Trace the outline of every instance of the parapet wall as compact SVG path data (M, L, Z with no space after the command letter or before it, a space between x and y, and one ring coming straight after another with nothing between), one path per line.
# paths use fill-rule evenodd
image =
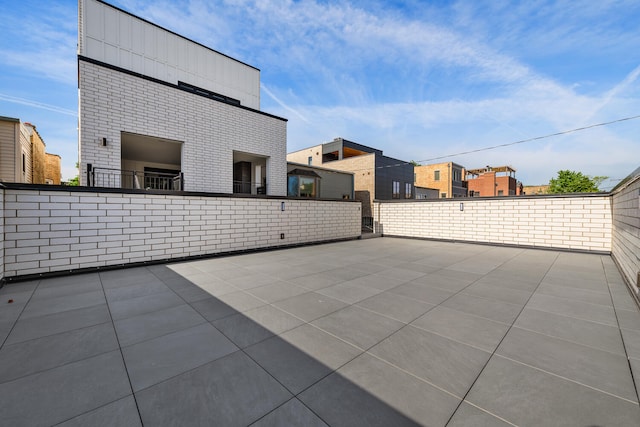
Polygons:
M460 241L585 251L610 252L612 227L611 197L607 194L583 194L577 195L488 198L477 198L397 201L375 201L374 206L374 220L379 232L388 236L393 236Z
M638 295L640 294L639 284L640 278L640 167L612 191L613 222L612 245L612 255L618 265L620 272L631 289Z
M4 279L9 280L13 277L146 262L150 262L335 240L358 238L361 232L360 203L350 201L299 200L271 197L242 198L222 195L156 194L68 190L62 187L44 190L42 186L14 186L7 184L2 192L4 221Z

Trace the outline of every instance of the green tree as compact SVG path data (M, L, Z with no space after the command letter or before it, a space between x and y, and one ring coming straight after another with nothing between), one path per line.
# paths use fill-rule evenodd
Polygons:
M67 183L68 186L79 186L79 174L73 178L69 179ZM76 169L80 168L79 167L79 163L77 161L75 165Z
M580 172L565 170L559 170L557 178L552 178L549 183L549 193L553 194L568 193L600 192L599 185L609 177L603 176L598 176L592 177L585 175Z

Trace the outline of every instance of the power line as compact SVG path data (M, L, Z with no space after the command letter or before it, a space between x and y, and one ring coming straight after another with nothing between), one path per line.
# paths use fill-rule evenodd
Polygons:
M508 143L463 152L417 161L417 163L422 163L435 160L479 152L491 150L495 149L524 143L548 138L567 134L589 129L626 121L640 118L640 115L636 115L607 122L600 123L564 131L546 135Z
M553 137L577 132L597 127L599 127L640 118L640 115L636 115L607 122L603 122L573 129L545 135L493 146L481 148L473 150L446 155L418 161L414 161L417 163L423 163L431 161L468 154L501 148ZM379 169L402 166L413 163L403 161L399 163L375 167L375 169ZM346 172L356 172L369 170L367 167L362 169L348 170L345 169Z

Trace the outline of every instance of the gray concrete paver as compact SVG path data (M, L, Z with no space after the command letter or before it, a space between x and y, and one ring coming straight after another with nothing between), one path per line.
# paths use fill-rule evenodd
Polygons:
M36 280L6 285L0 292L0 424L10 425L140 425L141 419L145 425L411 425L639 425L640 409L632 378L640 384L640 315L610 257L600 255L390 238L379 238Z

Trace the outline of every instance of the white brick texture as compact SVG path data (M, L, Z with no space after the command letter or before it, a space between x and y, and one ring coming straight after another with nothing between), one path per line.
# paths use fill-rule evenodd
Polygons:
M80 179L82 186L87 184L86 170L89 163L95 167L121 169L121 131L182 142L182 170L184 174L185 190L215 193L233 193L233 150L267 158L267 194L281 196L286 196L286 120L267 115L257 111L233 106L175 88L88 62L79 60L80 135ZM107 138L107 147L101 145L101 138Z
M106 193L51 190L3 189L2 193L5 209L1 209L7 222L3 251L4 278L18 276L124 264L143 261L155 261L211 254L353 238L360 236L361 228L360 203L351 201L292 200L281 198L254 198ZM61 205L75 204L77 209L61 209ZM284 201L285 209L280 208Z
M374 202L374 220L379 230L385 235L488 243L577 250L610 252L612 229L611 198L607 195L586 195L575 197L517 197L505 199L487 199L421 200L401 202Z
M638 279L640 272L640 175L638 175L624 186L614 193L612 197L613 213L613 227L612 254L618 265L623 276L637 294L640 294Z

